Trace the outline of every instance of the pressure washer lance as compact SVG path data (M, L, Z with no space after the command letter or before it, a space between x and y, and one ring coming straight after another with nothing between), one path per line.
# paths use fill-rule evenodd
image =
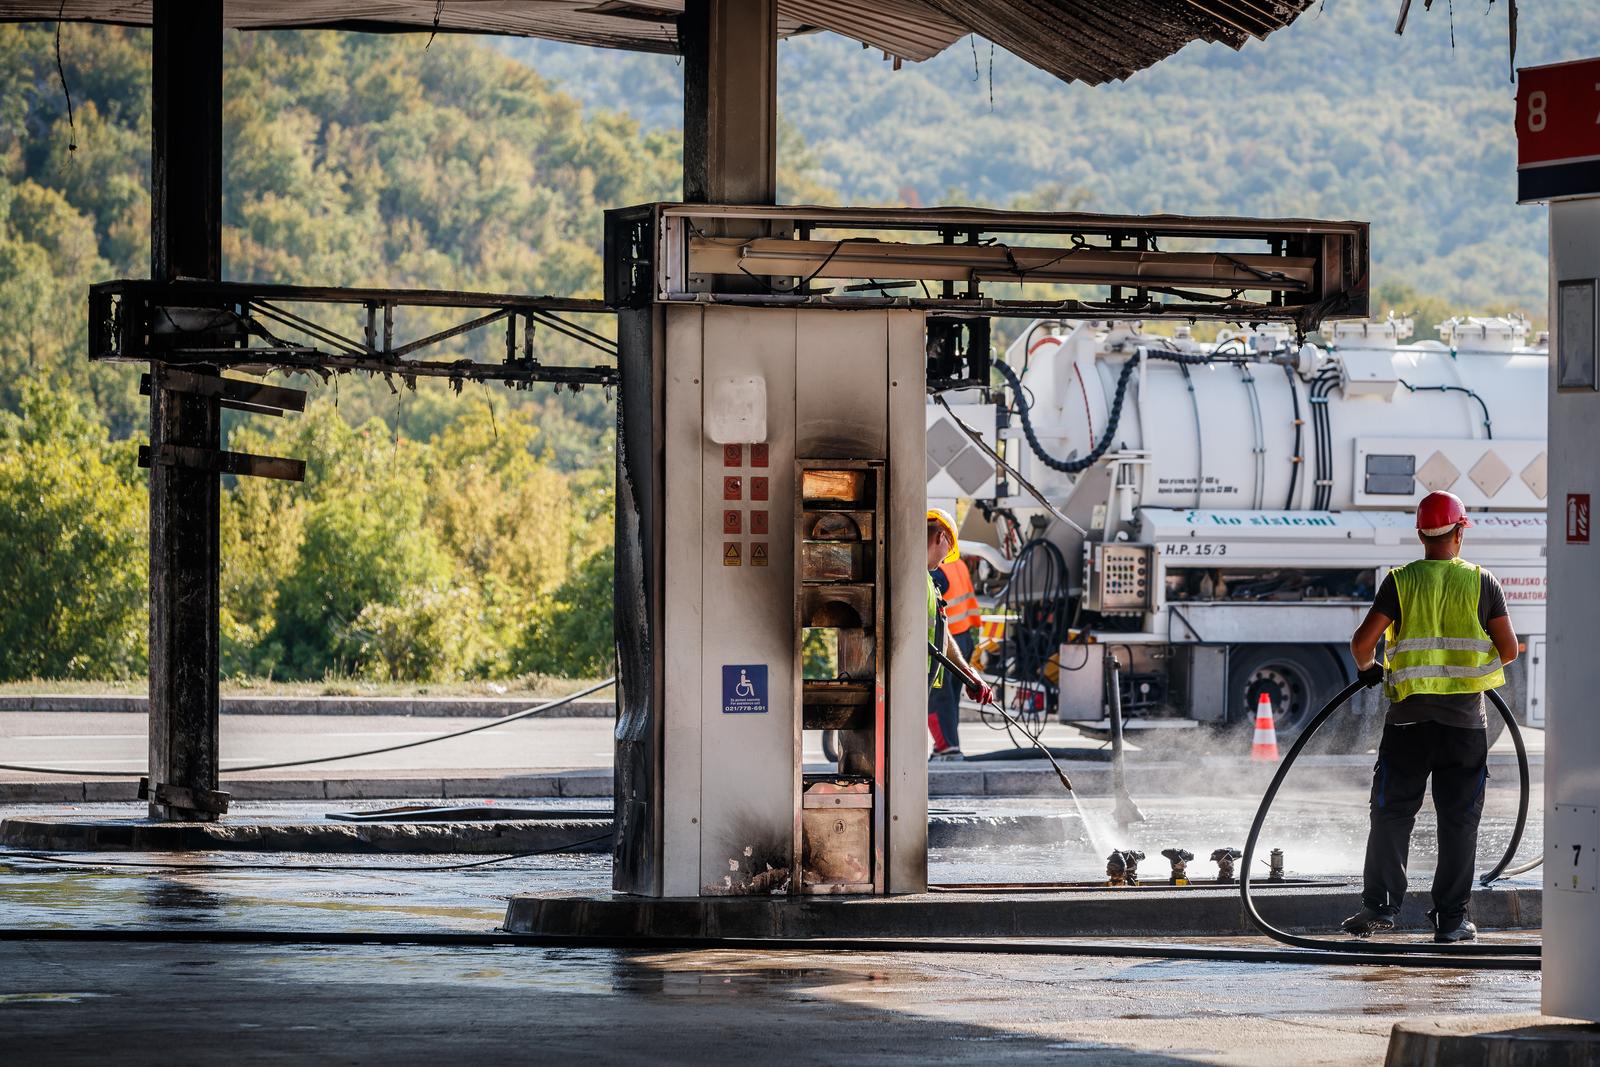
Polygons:
M1109 885L1114 887L1125 886L1138 886L1138 862L1144 858L1144 853L1136 850L1114 850L1108 855L1106 870Z
M1070 779L1047 747L1024 727L1022 723L1004 709L998 701L991 699L987 706L992 708L1009 724L1019 729L1048 760L1064 787L1073 797L1076 804L1077 797ZM928 647L932 657L955 676L959 677L960 673L955 664L930 642ZM1084 814L1079 804L1080 817Z
M1242 854L1238 849L1230 848L1217 848L1210 856L1211 861L1217 865L1218 871L1216 882L1220 884L1232 884L1235 880L1235 864Z
M1162 850L1162 856L1168 859L1171 866L1169 884L1173 886L1185 886L1190 884L1186 874L1187 863L1195 858L1193 853L1187 850L1174 848Z

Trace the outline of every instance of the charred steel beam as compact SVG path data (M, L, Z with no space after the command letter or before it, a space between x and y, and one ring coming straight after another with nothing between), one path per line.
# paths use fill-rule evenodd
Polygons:
M617 309L683 301L850 308L905 307L934 313L1003 315L1066 314L1104 318L1171 318L1291 322L1305 333L1329 317L1362 317L1369 313L1370 226L1360 221L1018 212L965 208L776 207L666 203L607 211L607 300ZM1108 292L1107 299L1059 298L1036 285L1094 286ZM811 286L819 278L833 286L832 291ZM737 238L733 227L757 233Z
M216 793L219 782L219 476L215 471L159 463L150 470L149 768L154 784L148 812L155 819L208 822L218 817L215 807L191 801ZM152 49L151 272L157 283L181 278L216 279L220 276L223 0L153 0ZM151 449L218 450L220 443L220 407L216 394L165 388L167 371L158 351L152 353ZM215 376L215 367L202 365L190 369L190 376Z
M678 22L678 36L684 59L684 124L683 187L686 200L705 202L770 204L776 201L776 42L778 33L776 0L687 0Z
M379 373L410 380L417 377L501 381L516 385L540 382L571 386L616 384L615 366L572 366L543 364L534 356L533 329L538 325L614 357L616 342L563 316L577 314L611 314L602 301L509 294L399 289L313 287L219 282L122 280L94 284L90 289L90 359L137 363L158 358L170 366ZM507 361L495 364L465 359L423 361L405 356L503 321L507 331ZM406 343L395 343L394 312L403 307L481 311L475 318ZM353 336L310 316L318 305L358 311L367 325ZM228 405L261 403L240 397L221 398ZM286 341L273 331L292 331L300 336Z
M229 451L165 445L157 449L140 445L137 458L138 465L143 468L179 467L222 474L258 477L290 481L304 480L305 461L295 459Z
M975 246L879 241L812 241L693 237L689 247L689 270L696 274L749 274L819 278L857 278L865 276L901 279L1059 282L1082 284L1140 284L1229 289L1310 291L1316 264L1313 258L1239 253L1157 252L1078 245L1065 248L995 244Z

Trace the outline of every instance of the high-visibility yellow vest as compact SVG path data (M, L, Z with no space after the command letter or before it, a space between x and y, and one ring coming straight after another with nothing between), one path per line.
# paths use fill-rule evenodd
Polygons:
M938 629L938 618L939 596L930 571L927 578L928 620L928 638L929 651L927 659L931 687L940 688L943 681L943 665L935 668L932 650L935 645Z
M1477 693L1504 685L1505 678L1496 646L1478 619L1482 569L1463 560L1423 560L1411 562L1391 572L1397 588L1401 618L1386 631L1385 668L1385 693L1392 703L1420 694L1451 695Z

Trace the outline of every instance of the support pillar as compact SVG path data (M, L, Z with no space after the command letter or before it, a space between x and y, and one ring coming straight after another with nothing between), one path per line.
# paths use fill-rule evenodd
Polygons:
M678 28L684 61L685 99L683 197L688 202L767 205L776 203L776 111L777 23L776 0L687 0Z
M219 786L219 474L153 462L150 469L150 519L149 762L151 819L210 822L218 816L203 799ZM220 280L223 0L153 0L151 211L152 279L161 283L183 278ZM165 444L214 450L220 448L220 410L216 398L164 388L164 363L152 362L151 454Z

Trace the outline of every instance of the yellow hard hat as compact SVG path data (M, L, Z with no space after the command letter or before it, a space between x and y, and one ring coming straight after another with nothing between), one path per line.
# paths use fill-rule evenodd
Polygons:
M951 548L941 562L946 563L952 562L958 559L960 555L958 534L954 518L947 512L942 509L932 508L927 511L927 520L930 524L937 523L945 529L951 540Z

